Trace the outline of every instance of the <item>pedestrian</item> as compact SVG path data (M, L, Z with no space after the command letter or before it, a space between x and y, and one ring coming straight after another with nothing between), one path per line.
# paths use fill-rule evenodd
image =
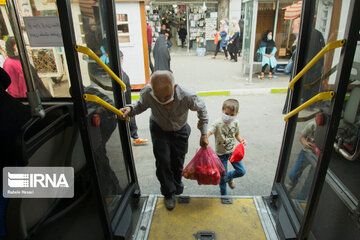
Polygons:
M7 90L10 95L17 98L26 98L27 87L25 81L23 69L21 63L20 58L14 37L9 37L6 43L6 51L8 56L5 60L3 67L3 69L7 72L11 79L11 83ZM30 70L34 79L34 86L39 92L41 97L50 98L51 95L38 75L34 67L30 64Z
M270 68L268 77L271 81L273 72L277 64L277 62L275 58L275 54L277 50L275 43L272 38L272 31L268 30L267 30L262 39L259 46L259 50L262 56L262 67L261 72L260 79L264 79L264 78L265 71L268 65Z
M181 46L183 49L185 41L187 34L187 33L186 29L185 29L183 24L181 24L178 32L179 37L181 41Z
M161 25L161 29L159 33L160 34L165 34L167 31L166 25L164 24Z
M121 50L119 51L120 57L122 76L122 80L125 84L126 85L126 89L125 96L126 104L131 104L131 88L130 81L129 77L123 69L124 56L122 51ZM148 142L148 139L143 139L139 137L137 132L138 128L136 122L135 117L130 117L129 128L130 126L130 133L132 140L133 138L133 143L135 146L142 145Z
M171 39L172 35L171 30L171 28L167 28L166 31L165 35L167 40L167 44L168 48L171 48L173 44L172 45Z
M170 63L171 59L167 44L167 40L165 35L161 33L155 43L154 49L153 50L153 54L155 62L154 71L161 70L166 70L171 71L170 68Z
M225 60L229 59L228 58L227 43L226 36L227 38L228 27L225 20L224 19L220 21L220 30L216 33L218 40L217 38L218 43L217 43L214 55L212 58L215 59L219 51L219 50L224 51L225 55Z
M148 48L149 62L151 73L155 72L154 71L154 67L151 59L152 41L152 31L151 27L150 27L147 22L147 38Z
M125 119L126 116L134 116L143 112L149 108L151 109L150 124L150 129L153 146L153 151L156 161L156 175L160 183L160 188L161 192L164 196L164 204L168 210L172 210L175 206L175 194L179 195L183 192L182 173L185 156L188 150L188 139L190 135L191 129L187 122L187 118L189 110L196 111L199 119L198 126L201 133L200 142L200 147L207 148L208 143L207 134L208 115L204 101L194 93L179 85L175 84L174 75L169 71L156 71L151 75L150 84L144 87L140 92L140 97L136 104L119 109L124 113L121 119Z
M239 45L240 33L240 29L238 24L236 21L232 21L232 28L229 40L228 47L228 51L230 55L230 61L237 62L238 49Z
M225 179L221 178L219 186L221 195L228 195L226 184L227 182L231 190L235 188L234 178L238 178L244 176L246 172L245 168L242 162L230 162L235 169L229 172L227 170L227 163L231 156L236 144L236 140L241 143L245 143L244 139L240 135L239 126L239 122L236 118L239 108L239 102L235 99L228 99L224 101L222 108L222 117L216 120L211 126L207 134L207 138L213 134L214 134L215 140L215 151L224 166L226 173Z

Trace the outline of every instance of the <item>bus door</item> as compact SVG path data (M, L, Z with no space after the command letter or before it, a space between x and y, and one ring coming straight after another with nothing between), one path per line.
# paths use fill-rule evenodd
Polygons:
M356 16L360 9L360 1L303 1L301 17L300 32L297 45L295 66L293 70L293 80L289 83L290 95L288 111L284 118L286 124L279 161L271 195L271 204L276 209L275 214L277 230L282 239L358 239L360 235L358 227L359 222L359 179L358 174L360 165L359 152L359 106L360 102L359 81L359 22ZM311 66L305 74L300 71L309 67L309 62ZM298 73L301 78L295 77Z
M128 122L118 120L115 114L110 113L101 119L101 137L105 146L100 151L91 144L96 140L96 136L92 136L88 125L92 124L92 120L87 112L86 107L89 103L85 103L84 94L95 95L118 109L124 105L125 101L124 94L125 88L119 79L116 81L109 75L113 73L122 78L120 63L119 47L115 14L114 1L69 1L57 1L57 6L69 74L71 82L71 92L74 102L74 107L80 122L83 126L82 131L83 137L88 139L88 145L83 144L85 149L91 148L89 157L93 163L94 175L98 180L99 188L106 215L107 223L110 229L110 234L121 239L130 238L133 221L133 206L137 206L140 197L140 193L130 143ZM91 54L84 54L77 51L76 45L89 48L95 56L91 58ZM101 62L111 69L112 73L106 71L96 62L95 58L100 58ZM95 103L100 116L106 110Z
M75 184L74 199L68 201L59 199L39 199L28 201L10 201L8 210L10 217L7 222L14 239L23 239L35 236L39 239L72 239L76 238L97 239L128 239L131 235L132 225L136 223L133 211L137 211L140 193L129 140L128 123L119 120L115 114L98 104L84 101L84 95L95 96L118 108L124 105L124 89L87 54L80 53L74 49L76 45L87 47L94 53L95 58L100 58L121 79L121 72L118 43L116 33L114 1L64 1L50 2L13 0L7 2L6 7L19 50L26 80L31 82L35 74L24 67L34 66L40 79L48 79L48 95L44 97L40 95L41 99L34 96L36 106L31 108L38 111L33 114L35 118L31 120L30 128L40 122L44 125L41 131L31 134L32 158L45 160L34 166L66 166L64 160L75 169L75 181L77 177L77 169L82 170L85 180ZM24 202L29 203L25 211L20 211L18 206L24 206ZM34 87L28 83L28 91L34 92ZM87 191L82 198L81 192L82 186ZM83 186L87 182L91 182L91 187Z

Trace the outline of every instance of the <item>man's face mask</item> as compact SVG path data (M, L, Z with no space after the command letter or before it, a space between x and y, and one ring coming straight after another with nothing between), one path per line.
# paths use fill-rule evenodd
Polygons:
M173 100L174 102L174 93L171 97L171 98L164 102L162 102L152 93L154 92L151 92L151 96L153 97L155 101L162 105L166 105L172 102Z

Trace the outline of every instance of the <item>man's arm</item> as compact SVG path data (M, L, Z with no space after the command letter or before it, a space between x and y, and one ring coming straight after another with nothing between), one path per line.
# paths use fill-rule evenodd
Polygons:
M201 147L206 149L208 145L207 127L208 123L208 116L206 108L204 101L197 96L198 95L192 95L190 99L189 104L188 106L190 110L195 111L197 111L198 119L199 117L198 127L201 133L200 144Z
M195 96L191 96L191 97L188 104L189 109L193 111L197 111L197 115L199 120L198 125L198 127L202 135L206 135L207 133L207 129L208 121L209 121L207 112L205 104L203 100L198 97L199 96L193 95Z
M143 88L140 92L140 96L138 101L134 104L129 104L119 110L123 112L123 115L120 119L124 120L127 116L134 116L140 114L149 108L150 106L147 102L149 97L145 88Z

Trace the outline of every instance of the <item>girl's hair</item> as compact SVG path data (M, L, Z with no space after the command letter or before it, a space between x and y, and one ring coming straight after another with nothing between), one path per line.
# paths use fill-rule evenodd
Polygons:
M239 102L235 99L228 99L224 101L222 108L222 110L228 109L233 112L238 113L239 107Z

